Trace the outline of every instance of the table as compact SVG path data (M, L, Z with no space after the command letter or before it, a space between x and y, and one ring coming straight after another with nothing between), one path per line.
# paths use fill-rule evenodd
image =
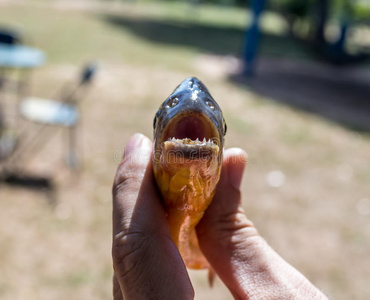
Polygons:
M12 68L27 69L37 67L43 64L45 60L45 56L44 52L36 48L20 45L15 45L1 44L0 42L0 68Z
M22 45L15 44L6 44L0 43L0 90L3 84L7 79L5 75L5 71L9 69L28 70L37 67L41 66L45 61L45 56L44 52L36 48ZM22 75L17 81L18 83L18 92L20 96L21 94L22 87L24 88L26 81L24 71Z
M29 72L24 72L43 65L46 59L44 52L36 48L17 44L8 44L0 43L0 118L7 126L5 127L13 127L8 123L17 123L18 109L17 107L19 102L26 95L27 83L29 78ZM7 113L4 112L4 102L8 91L14 89L7 89L9 85L14 86L18 100L14 108L11 111L14 112L9 114L9 109L7 109ZM13 122L4 120L6 116L10 116L15 115ZM17 76L8 76L13 70L17 70Z

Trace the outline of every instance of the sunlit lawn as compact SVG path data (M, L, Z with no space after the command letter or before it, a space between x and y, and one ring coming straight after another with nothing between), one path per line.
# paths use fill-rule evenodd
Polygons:
M352 131L317 116L277 103L274 99L264 98L227 80L227 66L232 65L230 56L240 55L247 15L243 10L224 7L203 6L195 8L182 4L143 3L105 4L83 1L78 5L70 1L26 1L0 5L0 18L2 23L16 26L23 31L27 42L44 50L48 57L47 64L33 73L31 93L51 98L68 80L72 80L83 63L92 60L99 61L99 70L94 86L82 104L81 143L84 167L79 175L70 173L63 165L63 135L56 134L28 166L30 172L53 175L58 186L58 206L52 210L42 193L0 185L0 299L106 299L110 297L112 271L110 253L111 231L111 183L123 148L130 135L139 131L151 137L153 116L158 106L181 80L193 74L204 81L223 109L228 126L226 147L242 147L250 154L243 184L243 192L246 211L261 233L275 249L329 296L336 299L368 299L370 295L368 285L370 256L369 200L370 196L370 139L368 135ZM198 299L233 299L219 280L212 290L207 285L205 272L191 272ZM285 32L285 24L277 15L269 14L264 22L265 30L272 35ZM292 44L281 43L274 51L297 57L307 58L307 54ZM275 187L274 175L283 180Z

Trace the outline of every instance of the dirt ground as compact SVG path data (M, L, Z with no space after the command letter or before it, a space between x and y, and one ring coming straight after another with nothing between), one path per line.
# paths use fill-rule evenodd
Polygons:
M369 261L368 252L370 243L369 218L369 176L370 142L368 136L351 131L311 114L297 111L269 100L263 99L247 90L237 88L215 73L204 71L201 76L223 108L228 125L227 147L235 146L245 148L250 156L243 183L243 191L246 211L261 233L276 250L330 296L340 299L366 299L368 294L367 282L369 269L363 267ZM0 244L2 272L0 291L3 299L54 299L77 298L104 299L110 296L110 281L112 273L110 252L111 234L111 185L116 167L129 136L138 131L151 136L152 118L159 104L187 74L158 68L103 65L92 90L82 105L82 120L80 132L84 166L81 172L73 174L62 165L63 135L55 134L52 139L27 167L30 173L50 176L56 181L58 202L55 208L51 208L44 193L2 185L0 190L1 232L2 239ZM208 288L205 272L192 273L198 298L231 299L225 287L218 280L214 289ZM52 69L40 71L45 80L52 82L56 79L52 74L70 74L75 71L73 66L60 66ZM276 170L283 174L283 179L275 183L268 178ZM205 58L204 65L211 58Z

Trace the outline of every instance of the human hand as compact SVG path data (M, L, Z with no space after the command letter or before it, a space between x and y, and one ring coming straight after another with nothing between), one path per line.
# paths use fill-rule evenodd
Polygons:
M114 299L194 299L194 292L186 268L177 249L171 238L165 213L154 180L151 158L152 150L152 141L140 134L136 134L130 139L115 178L113 189L113 241L112 252L115 275L113 281L113 289ZM219 276L237 299L326 299L306 278L276 254L258 234L252 223L247 219L241 206L240 184L245 164L245 154L243 150L234 148L225 151L221 177L213 200L197 228L198 239L203 253Z

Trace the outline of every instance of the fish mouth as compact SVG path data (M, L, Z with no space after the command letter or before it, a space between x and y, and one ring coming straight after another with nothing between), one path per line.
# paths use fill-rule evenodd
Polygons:
M164 129L162 143L163 141L163 150L168 153L172 153L176 155L180 154L187 158L194 159L214 157L218 157L220 152L221 142L220 134L217 126L205 115L201 113L186 113L178 116L169 121Z

